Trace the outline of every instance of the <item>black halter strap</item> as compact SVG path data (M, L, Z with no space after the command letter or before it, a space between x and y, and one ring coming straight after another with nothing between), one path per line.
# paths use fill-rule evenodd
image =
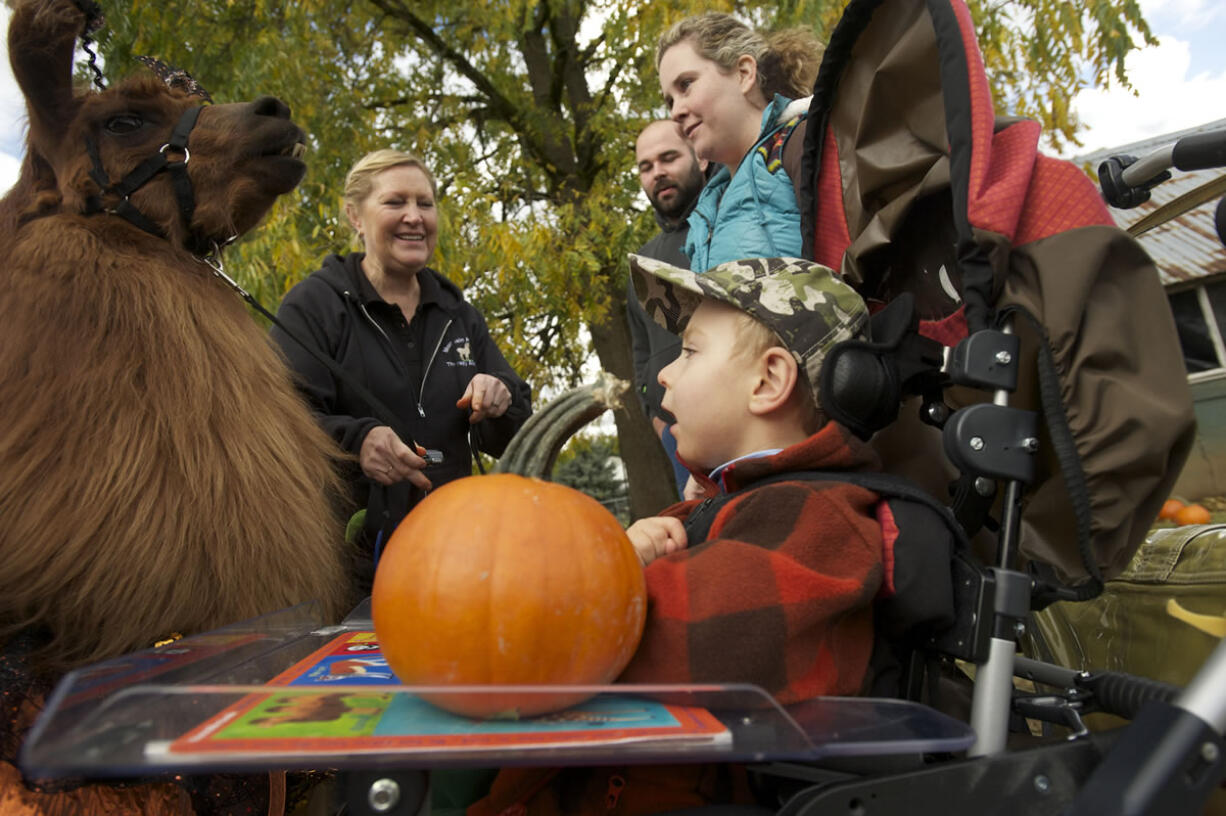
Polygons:
M168 142L119 181L112 185L102 165L97 143L91 136L86 138L86 147L93 165L89 175L101 188L100 193L87 197L85 214L109 213L119 216L146 232L162 238L167 237L164 231L140 211L130 200L131 195L161 172L170 172L175 197L178 203L181 221L188 236L188 249L201 255L208 250L207 246L192 246L196 242L191 238L190 227L194 211L194 195L187 167L190 157L187 145L189 136L198 119L202 106L196 106L184 111L176 125ZM108 207L102 199L111 194L119 197L119 203ZM183 158L170 158L169 154Z

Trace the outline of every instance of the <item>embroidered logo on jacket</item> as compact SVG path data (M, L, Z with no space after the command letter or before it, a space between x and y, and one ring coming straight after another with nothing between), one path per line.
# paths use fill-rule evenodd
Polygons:
M452 367L459 366L464 367L476 365L472 357L470 338L464 337L449 341L443 348L443 353L448 356L445 364Z

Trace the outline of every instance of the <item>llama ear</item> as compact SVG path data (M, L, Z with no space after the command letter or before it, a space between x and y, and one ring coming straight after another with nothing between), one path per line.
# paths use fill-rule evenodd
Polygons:
M61 135L75 114L79 104L74 97L72 79L73 57L76 40L86 25L86 17L76 3L68 2L50 4L26 2L18 5L14 10L9 29L8 46L14 75L26 99L32 136L54 139Z
M24 197L27 202L18 215L19 222L24 222L40 216L46 215L58 210L62 202L62 195L58 188L57 181L53 168L33 148L29 147L21 168L19 179L15 187L19 186L28 191L28 195Z

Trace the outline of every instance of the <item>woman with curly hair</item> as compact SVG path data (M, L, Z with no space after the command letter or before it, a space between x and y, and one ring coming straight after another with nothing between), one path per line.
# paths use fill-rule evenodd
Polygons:
M679 123L699 158L723 165L706 185L692 214L686 249L693 270L699 273L726 261L752 257L799 256L801 251L800 216L793 185L798 176L807 99L824 49L811 32L797 28L766 34L751 28L730 15L712 12L680 20L660 37L656 60L662 92L672 119Z

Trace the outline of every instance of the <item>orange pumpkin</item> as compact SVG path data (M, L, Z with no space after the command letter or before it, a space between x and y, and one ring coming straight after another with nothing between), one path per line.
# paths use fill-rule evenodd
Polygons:
M1179 525L1185 525L1206 524L1211 521L1211 516L1208 510L1204 506L1193 503L1182 508L1176 513L1175 522Z
M1159 519L1170 520L1175 520L1176 514L1186 506L1183 502L1177 499L1168 499L1163 505L1158 517Z
M405 685L508 684L588 685L612 683L632 657L640 639L646 614L645 582L638 557L617 519L595 500L572 488L518 475L502 473L465 478L445 485L420 502L395 530L378 565L372 593L372 617L375 631L389 665ZM542 694L524 692L475 696L435 694L422 696L447 710L474 717L534 715L565 708L592 695L578 692Z

